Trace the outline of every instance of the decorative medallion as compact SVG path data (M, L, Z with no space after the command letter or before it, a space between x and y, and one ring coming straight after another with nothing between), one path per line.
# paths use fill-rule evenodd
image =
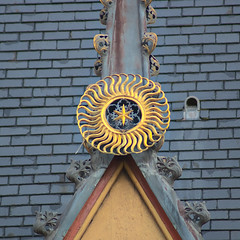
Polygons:
M129 74L114 74L103 79L94 84L90 85L85 92L81 99L77 109L77 115L78 125L83 138L95 148L102 152L118 155L124 155L132 153L139 153L146 150L163 137L170 122L170 115L169 106L164 93L161 89L161 85L139 75Z

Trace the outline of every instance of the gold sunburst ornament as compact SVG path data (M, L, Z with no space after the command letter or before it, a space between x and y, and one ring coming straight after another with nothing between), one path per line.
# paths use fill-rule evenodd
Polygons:
M132 153L139 153L146 150L163 137L170 123L170 115L169 106L164 93L161 89L161 85L139 75L129 74L114 74L103 79L94 84L90 85L85 92L81 99L77 109L77 118L79 128L84 140L100 151L106 153L117 155L124 155Z

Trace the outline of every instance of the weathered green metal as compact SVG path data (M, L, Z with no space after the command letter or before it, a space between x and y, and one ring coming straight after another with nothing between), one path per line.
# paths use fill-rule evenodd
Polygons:
M112 5L108 7L108 17L106 29L106 32L111 40L108 52L103 58L102 77L108 76L114 74L125 73L140 74L141 76L149 78L150 75L149 70L149 60L147 55L143 55L141 44L142 38L146 30L146 18L145 14L146 8L144 2L136 0L127 1L123 0L112 1Z

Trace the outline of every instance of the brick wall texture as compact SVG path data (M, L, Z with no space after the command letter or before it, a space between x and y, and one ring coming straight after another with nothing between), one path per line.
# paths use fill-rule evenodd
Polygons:
M76 122L75 112L80 98L88 85L100 79L94 75L93 67L97 54L93 47L92 40L95 34L104 33L105 27L99 21L99 13L103 6L98 0L0 0L0 130L0 239L44 239L32 233L32 225L35 220L35 211L57 211L61 214L74 192L74 185L66 179L65 174L71 159L80 160L89 159L88 155L81 145L82 141ZM178 0L160 1L154 0L151 5L156 9L158 17L156 23L148 27L148 31L154 31L158 36L158 45L154 52L161 65L160 75L151 79L161 83L171 106L171 124L166 136L166 140L159 155L172 156L176 155L183 170L183 175L174 185L180 200L205 201L211 215L211 221L203 227L203 235L206 240L240 240L240 119L240 103L239 99L240 89L240 0ZM189 96L196 96L200 101L200 120L183 120L183 111L184 101Z

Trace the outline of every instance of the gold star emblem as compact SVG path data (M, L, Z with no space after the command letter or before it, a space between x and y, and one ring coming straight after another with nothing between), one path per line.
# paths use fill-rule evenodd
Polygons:
M121 119L122 121L123 127L125 124L126 119L132 120L134 119L129 116L129 114L133 111L131 110L126 112L126 110L124 104L123 104L122 108L122 112L121 112L114 110L115 113L118 114L118 118L117 116L114 120L118 120Z

